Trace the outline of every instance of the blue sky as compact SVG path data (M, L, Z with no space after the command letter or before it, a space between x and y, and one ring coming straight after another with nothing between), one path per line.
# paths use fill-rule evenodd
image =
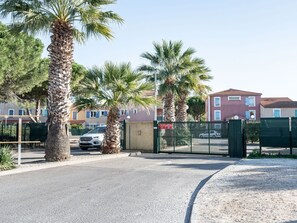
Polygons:
M204 58L207 66L209 67L214 78L209 84L215 92L231 88L259 92L265 97L283 97L287 96L297 101L297 41L297 0L188 0L184 1L178 0L118 0L117 4L106 8L118 13L125 21L122 26L112 25L115 39L108 41L103 38L91 39L84 45L76 45L74 57L77 62L88 67L95 65L101 66L105 61L124 62L130 62L134 68L148 62L140 58L140 54L147 51L153 52L152 41L159 42L163 39L168 40L182 40L185 48L190 47L195 48L197 52L195 56ZM47 46L49 38L43 36L42 39Z

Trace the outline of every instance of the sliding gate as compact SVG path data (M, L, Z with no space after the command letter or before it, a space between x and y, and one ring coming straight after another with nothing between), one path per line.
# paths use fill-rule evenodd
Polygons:
M224 155L228 155L228 122L165 122L158 122L158 152L169 153L190 153L203 154Z

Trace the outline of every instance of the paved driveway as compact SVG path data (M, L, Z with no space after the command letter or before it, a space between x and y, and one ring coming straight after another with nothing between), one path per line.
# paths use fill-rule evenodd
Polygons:
M188 222L191 214L191 209L199 183L205 178L235 161L229 158L189 155L147 154L136 157L129 157L54 168L26 173L0 177L0 221L5 223L16 222L28 223L37 222L77 222L109 222L126 222L130 223L137 222L161 222Z

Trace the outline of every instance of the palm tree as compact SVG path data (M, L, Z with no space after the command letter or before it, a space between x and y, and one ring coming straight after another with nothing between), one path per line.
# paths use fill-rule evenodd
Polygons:
M164 107L164 121L169 122L175 122L175 97L177 90L176 83L180 75L187 71L183 63L187 62L189 56L191 56L195 52L191 47L182 52L182 47L183 45L181 41L171 42L173 41L166 42L164 39L161 44L157 43L153 43L155 51L154 54L147 52L140 56L150 61L150 65L144 65L139 68L139 70L148 72L150 81L154 80L155 74L159 83L159 95L163 95Z
M181 122L187 122L187 99L190 93L193 92L200 95L201 97L206 96L206 94L212 89L208 86L204 82L212 79L212 77L209 73L210 70L206 67L203 59L196 58L192 59L190 57L188 63L185 63L187 68L188 72L183 74L177 82L178 96L177 102L177 106L176 121Z
M70 104L70 85L73 54L73 41L76 40L82 42L91 36L103 36L110 40L113 36L109 27L110 22L122 23L122 19L116 14L110 11L102 11L102 6L115 3L115 0L57 0L53 1L49 0L2 0L0 6L0 12L2 17L12 16L13 22L10 28L18 33L22 31L34 34L41 32L51 32L51 42L48 48L50 60L49 70L48 107L49 113L48 122L48 134L46 144L45 157L47 161L62 161L70 158L70 147L67 129L67 124L69 116Z
M102 145L102 152L106 154L119 153L120 149L120 131L119 112L121 107L136 105L146 108L151 104L154 103L154 98L145 95L146 92L153 89L152 83L145 82L143 73L133 71L129 63L125 64L116 65L110 62L105 64L102 69L95 67L90 70L89 71L86 77L81 83L81 89L82 97L77 98L75 105L78 110L89 108L89 109L104 108L108 108L109 110L107 118L107 127L104 139Z

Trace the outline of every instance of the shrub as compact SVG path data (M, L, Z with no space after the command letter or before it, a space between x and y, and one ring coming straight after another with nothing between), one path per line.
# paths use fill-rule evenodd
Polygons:
M281 153L275 154L260 154L262 153L258 150L253 150L252 153L251 152L247 158L249 159L253 159L270 158L284 158L297 159L297 155L279 154Z
M72 124L70 125L71 129L84 129L83 125L81 124Z
M254 122L252 123L247 123L246 126L246 133L247 141L253 142L251 143L257 142L259 141L260 129L260 123Z
M5 170L11 169L15 167L13 160L14 161L13 155L11 149L7 146L5 146L0 148L0 171Z
M255 148L248 156L247 158L252 159L262 158L261 152L259 150L255 150Z

